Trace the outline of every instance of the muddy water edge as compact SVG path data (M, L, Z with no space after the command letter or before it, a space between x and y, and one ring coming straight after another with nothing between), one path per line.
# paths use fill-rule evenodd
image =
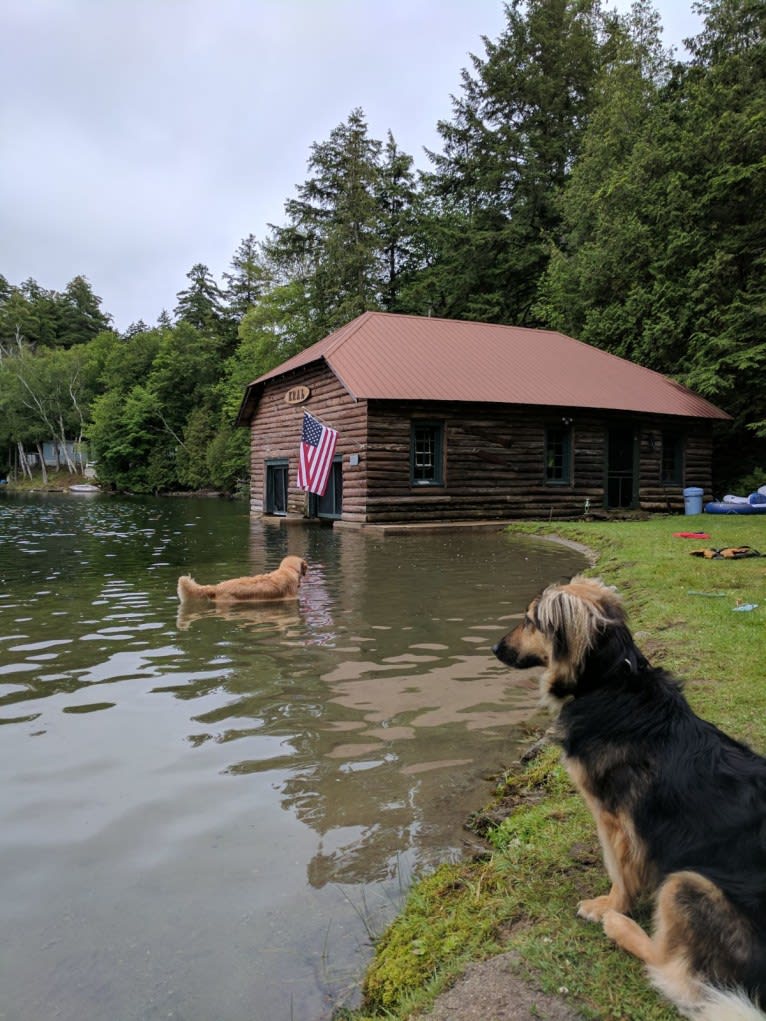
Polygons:
M0 746L5 776L0 791L0 1016L27 1021L44 1017L248 1021L319 1021L340 1003L354 1004L373 936L394 916L414 875L466 851L464 821L492 792L488 779L516 756L521 726L537 709L534 679L511 675L492 656L489 648L542 586L584 567L583 555L548 542L475 531L378 537L324 527L279 528L250 521L245 503L6 494L0 500ZM272 569L286 553L303 555L312 566L297 603L221 610L200 606L180 611L174 589L180 572L205 582Z

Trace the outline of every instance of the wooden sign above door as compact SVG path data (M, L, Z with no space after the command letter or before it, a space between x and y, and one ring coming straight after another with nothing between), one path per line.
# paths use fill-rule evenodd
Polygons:
M306 401L310 395L310 388L304 385L289 388L283 400L290 405L297 405Z

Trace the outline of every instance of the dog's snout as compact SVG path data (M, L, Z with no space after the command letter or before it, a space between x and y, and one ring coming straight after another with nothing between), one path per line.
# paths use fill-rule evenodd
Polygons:
M513 649L509 647L506 641L506 636L505 636L492 647L492 651L496 658L506 666L514 666L516 657Z
M505 639L503 638L497 642L493 645L491 650L495 657L496 657L502 661L505 647L504 643Z
M547 665L547 657L542 649L538 648L526 647L519 648L519 628L503 636L492 648L493 653L502 664L514 669L523 669Z

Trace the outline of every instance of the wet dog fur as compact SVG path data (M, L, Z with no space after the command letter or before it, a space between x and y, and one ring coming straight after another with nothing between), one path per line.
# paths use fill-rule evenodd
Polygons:
M650 978L686 1017L716 1021L766 1018L756 1006L766 1007L766 760L694 714L683 696L680 683L665 671L652 667L634 643L618 593L598 580L578 576L566 584L550 586L528 606L522 622L492 649L500 661L513 668L542 667L541 696L558 713L553 733L563 752L564 764L594 817L611 888L608 894L580 902L578 915L601 924L609 937L646 963ZM648 893L654 896L654 920L652 937L628 916L639 897Z
M208 599L218 603L226 603L289 599L297 597L302 579L309 569L306 560L296 556L287 556L282 561L279 567L272 572L251 576L245 576L209 585L198 584L188 574L178 579L177 592L179 600L183 603L195 599Z

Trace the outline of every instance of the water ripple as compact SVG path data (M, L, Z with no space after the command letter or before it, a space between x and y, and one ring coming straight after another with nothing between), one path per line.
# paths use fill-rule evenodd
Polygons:
M341 530L268 528L250 522L246 506L214 501L47 497L16 500L0 496L0 729L7 769L0 790L0 926L15 937L3 946L3 1011L19 1021L55 1016L68 1021L98 1014L133 1021L158 1014L230 1021L252 1016L321 1018L341 986L348 988L369 954L367 926L378 929L393 912L411 872L457 854L463 845L462 821L489 793L484 776L502 767L513 752L514 727L536 706L535 682L511 677L489 653L490 644L544 582L580 567L579 559L541 544L516 547L501 535L392 537L382 542ZM312 566L298 601L277 606L179 606L174 592L178 575L190 571L203 582L269 569L289 551L305 556Z

